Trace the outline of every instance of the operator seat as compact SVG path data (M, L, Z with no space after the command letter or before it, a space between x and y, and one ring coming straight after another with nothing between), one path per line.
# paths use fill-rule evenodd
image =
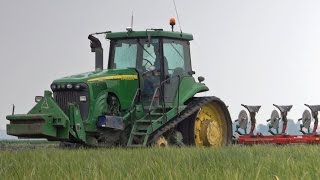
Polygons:
M151 73L151 71L149 76L145 76L143 82L143 86L142 90L143 94L143 99L146 100L151 100L155 92L155 91L161 84L160 79L161 81L160 75L160 71L161 67L160 58L156 57L156 59L154 63L155 70ZM168 62L165 56L164 57L164 67L165 79L169 78L168 66Z
M169 70L168 66L168 62L166 57L164 55L164 70L165 76L168 75L169 75L168 68ZM155 63L154 61L154 65L157 71L158 69L160 72L160 64L161 66L160 60L156 59Z
M280 105L272 104L279 109L281 113L286 113L290 111L293 106L291 105Z
M320 105L312 105L304 104L308 107L309 107L312 112L316 112L320 111Z
M241 105L247 109L250 113L258 113L258 112L261 107L262 106L252 106L241 104Z

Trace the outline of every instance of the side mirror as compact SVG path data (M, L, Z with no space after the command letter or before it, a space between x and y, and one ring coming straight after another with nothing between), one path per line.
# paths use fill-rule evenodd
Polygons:
M199 75L198 80L200 83L204 81L206 79L202 76L200 76Z
M36 96L35 99L36 104L37 103L41 101L43 97L44 96Z

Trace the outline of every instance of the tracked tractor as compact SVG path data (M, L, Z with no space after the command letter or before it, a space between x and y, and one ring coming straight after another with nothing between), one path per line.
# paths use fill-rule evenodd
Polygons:
M36 96L36 105L26 114L16 114L8 115L7 119L11 122L7 126L7 134L23 138L45 138L51 141L57 141L81 144L91 146L103 146L107 147L116 146L141 147L153 145L168 145L222 146L230 143L232 139L232 123L226 104L217 97L194 97L199 93L210 90L203 82L205 78L199 77L197 82L193 76L195 72L191 68L190 43L193 38L192 34L170 31L165 31L161 29L149 29L142 31L134 31L130 28L123 32L104 32L106 39L110 41L109 58L105 69L103 59L103 49L100 41L94 33L89 36L91 51L95 53L95 70L90 72L70 76L55 80L51 84L51 90L46 90L43 96Z

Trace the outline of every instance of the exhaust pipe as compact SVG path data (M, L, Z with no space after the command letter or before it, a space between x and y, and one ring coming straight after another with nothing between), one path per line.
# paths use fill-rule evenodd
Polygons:
M91 50L91 52L95 52L95 70L98 71L104 70L103 69L103 48L102 48L100 40L92 35L89 35L88 38L91 42L90 44Z

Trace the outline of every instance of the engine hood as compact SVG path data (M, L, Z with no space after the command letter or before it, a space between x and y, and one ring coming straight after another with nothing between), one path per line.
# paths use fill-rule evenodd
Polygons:
M124 80L133 80L138 78L138 74L136 70L134 69L122 69L118 70L105 70L97 72L98 71L93 71L65 77L58 79L53 81L53 83L92 83L101 81L121 79Z

